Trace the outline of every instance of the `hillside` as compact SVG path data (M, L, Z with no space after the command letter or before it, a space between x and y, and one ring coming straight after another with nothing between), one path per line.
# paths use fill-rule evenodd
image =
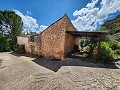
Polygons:
M120 32L120 15L118 15L115 19L107 21L103 24L101 28L103 28L108 31L112 34L114 34Z
M117 16L117 17L111 20L106 21L101 27L99 30L102 31L106 31L110 32L112 38L116 38L116 39L120 40L120 15Z

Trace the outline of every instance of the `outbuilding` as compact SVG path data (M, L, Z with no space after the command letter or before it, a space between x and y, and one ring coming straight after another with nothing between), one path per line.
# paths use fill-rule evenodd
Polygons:
M37 35L28 37L28 41L30 42L23 41L27 39L22 39L20 42L20 37L25 38L22 36L17 37L18 43L19 44L23 44L25 45L25 49L27 53L38 55L44 56L45 57L49 57L58 59L62 59L72 52L74 49L74 47L76 43L78 37L85 37L83 36L91 37L95 37L99 38L98 43L99 41L98 47L98 51L99 53L100 45L100 40L102 35L106 35L106 33L102 32L81 32L77 30L71 22L71 21L67 15L66 14L58 20L52 24L39 34ZM33 42L29 41L29 39L30 41L32 37ZM24 42L26 43L23 43Z

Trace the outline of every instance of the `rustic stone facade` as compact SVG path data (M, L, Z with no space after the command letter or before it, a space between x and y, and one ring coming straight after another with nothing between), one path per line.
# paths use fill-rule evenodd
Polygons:
M63 58L69 53L73 50L74 45L76 41L76 38L71 35L66 33L66 30L76 30L74 26L72 24L67 15L64 15L64 16L50 26L45 30L42 32L41 37L42 37L41 40L41 54L44 56L56 58Z
M45 57L48 57L60 59L64 58L67 54L71 53L71 52L73 49L76 42L76 38L73 36L67 33L66 31L77 31L76 29L71 22L67 15L65 13L65 15L54 23L52 24L46 29L38 35L38 39L40 39L39 43L28 43L28 45L26 45L26 51L29 53L34 54L41 55Z

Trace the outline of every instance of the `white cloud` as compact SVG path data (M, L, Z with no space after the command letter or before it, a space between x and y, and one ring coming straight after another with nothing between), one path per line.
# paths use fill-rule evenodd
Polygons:
M85 8L83 8L80 10L76 10L73 14L74 18L75 17L77 18L74 20L72 20L72 22L78 30L94 30L98 27L97 26L102 24L104 20L108 18L110 14L116 13L116 12L120 11L120 0L102 0L99 5L100 6L96 7L96 4L98 4L98 0L92 0L92 2L87 4Z
M92 0L92 3L89 3L85 6L90 9L91 9L95 7L95 6L98 2L98 0Z
M14 10L16 14L18 14L22 19L24 27L24 31L26 31L31 30L31 31L39 33L41 31L47 28L48 27L44 25L40 25L40 27L37 23L37 20L30 16L28 16L33 14L29 11L27 11L27 14L29 15L24 15L24 14L17 10Z
M24 15L24 14L17 10L14 10L16 14L18 14L22 19L25 32L27 30L37 31L36 30L38 27L37 20L32 17L28 15Z
M42 25L39 27L39 31L41 31L45 30L48 26Z
M27 12L28 15L33 15L32 12L28 11Z
M23 15L20 11L16 10L14 10L16 14L17 14L21 17L25 28L38 28L37 20L32 17L27 15Z

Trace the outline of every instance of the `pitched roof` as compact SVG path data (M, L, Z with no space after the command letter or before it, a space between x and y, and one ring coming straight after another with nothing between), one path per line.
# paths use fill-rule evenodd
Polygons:
M68 16L66 15L68 14L64 14L64 16L63 16L59 19L53 23L40 33L41 34L45 31L50 27L61 20L61 19L66 18L70 20Z

